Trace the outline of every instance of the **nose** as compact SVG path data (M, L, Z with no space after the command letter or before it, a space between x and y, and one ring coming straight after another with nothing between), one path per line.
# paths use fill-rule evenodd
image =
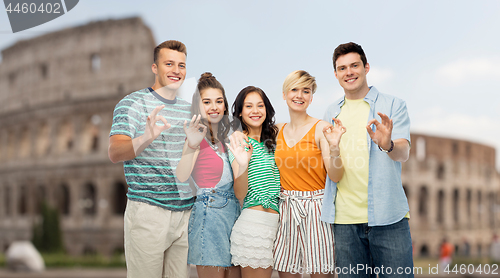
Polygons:
M179 65L175 64L172 69L173 72L175 73L179 73L180 72L179 68L180 69Z
M212 110L216 110L216 105L213 101L210 105L210 109Z
M351 75L352 74L352 70L351 67L347 67L347 75Z

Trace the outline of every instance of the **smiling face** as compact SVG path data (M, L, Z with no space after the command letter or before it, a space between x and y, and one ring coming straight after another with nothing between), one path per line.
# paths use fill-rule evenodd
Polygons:
M200 110L203 118L207 119L210 123L219 123L223 117L225 113L226 109L224 101L224 97L222 91L218 89L212 88L207 88L201 92Z
M241 115L242 121L246 124L248 128L256 130L261 129L263 123L266 118L266 110L264 102L262 98L259 93L255 92L250 92L246 97L244 101L242 110ZM260 134L260 132L257 133Z
M159 53L157 63L152 64L152 70L155 75L155 84L152 89L156 90L161 88L165 88L171 90L177 90L182 84L185 78L186 72L186 54L174 50L166 48L162 48Z
M337 57L336 64L335 75L338 80L340 85L343 87L345 92L348 99L359 99L364 97L368 93L369 89L367 84L366 75L369 71L370 67L368 63L364 66L359 54L354 52L353 52Z
M289 108L290 109L296 111L305 111L309 105L312 101L313 94L312 93L312 89L308 87L304 87L306 88L293 88L289 91L283 94L283 98L286 102Z

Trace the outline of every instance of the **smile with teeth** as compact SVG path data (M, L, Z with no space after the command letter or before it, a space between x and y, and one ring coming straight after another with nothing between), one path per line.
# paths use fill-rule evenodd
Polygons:
M292 102L298 104L302 105L304 102L302 101L294 101Z
M356 78L349 78L351 79L347 79L346 82L348 83L352 83L358 79Z
M219 115L219 113L215 112L211 113L208 113L209 116L213 118L217 118Z
M175 77L169 76L168 78L174 81L179 81L180 79L180 77Z
M255 120L253 121L257 121L260 120L261 116L250 116L250 119Z

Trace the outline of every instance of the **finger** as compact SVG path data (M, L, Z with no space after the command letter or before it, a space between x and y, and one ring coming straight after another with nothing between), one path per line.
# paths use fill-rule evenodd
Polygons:
M205 135L207 131L207 126L206 126L202 124L200 124L200 126L202 129L201 133Z
M200 114L196 117L195 124L194 122L195 126L198 126L200 122L201 118L201 114Z
M371 127L369 126L371 125L367 125L366 128L368 133L370 137L371 138L373 139L375 134L374 133Z
M377 121L379 120L373 119L369 121L367 125L369 126L373 124L376 126L378 126L380 123Z
M164 123L164 130L170 128L171 126L168 122L163 116L156 117L159 118L157 119Z
M185 120L183 126L184 131L186 132L187 130L187 120Z
M194 126L195 118L196 120L196 115L193 115L192 119L190 121L190 127L193 127Z
M377 113L381 118L381 120L383 125L387 125L390 119L387 115L379 112Z
M165 106L166 105L161 105L159 106L158 106L152 111L150 115L151 117L151 119L155 119L159 111L163 109Z

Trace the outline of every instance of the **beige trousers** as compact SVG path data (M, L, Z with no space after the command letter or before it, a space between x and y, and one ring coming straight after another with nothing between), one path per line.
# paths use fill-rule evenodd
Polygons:
M125 253L127 268L127 278L161 278L172 277L179 278L188 277L189 273L187 261L188 249L188 224L191 210L181 211L170 211L157 206L150 205L142 202L132 201L128 200L124 218L124 237Z

